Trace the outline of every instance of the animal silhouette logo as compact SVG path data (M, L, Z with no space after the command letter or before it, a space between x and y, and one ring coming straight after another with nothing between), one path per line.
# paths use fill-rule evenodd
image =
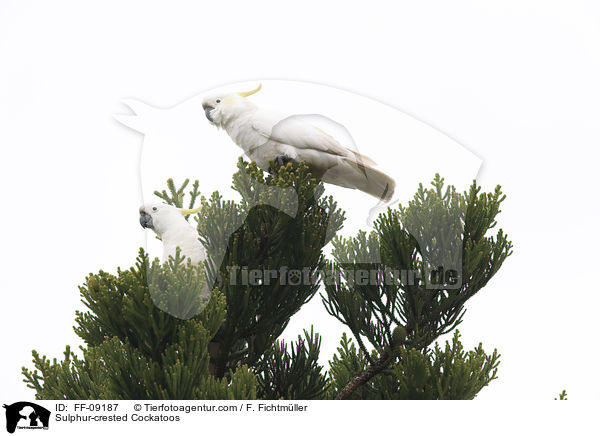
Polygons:
M340 144L356 155L359 166L364 167L364 156L357 143L368 145L368 155L388 166L386 171L396 182L394 194L388 196L389 187L385 186L380 195L371 196L344 188L332 169L320 175L334 181L328 187L342 208L351 210L344 225L351 233L360 229L366 224L372 228L374 218L399 202L410 200L418 181L439 172L457 185L468 186L476 176L483 161L459 143L428 125L396 109L370 99L338 89L299 82L263 81L271 91L262 95L281 105L289 100L299 104L300 114L284 118L265 133L268 138L281 136L280 131L290 131L295 124L310 123L336 138ZM116 114L113 118L131 129L142 134L138 171L140 183L141 203L146 198L152 198L154 190L171 177L199 179L204 192L220 191L231 184L230 174L242 151L229 138L206 121L203 100L207 91L167 108L159 108L134 99L125 99L120 101L130 110L130 114ZM423 248L428 271L445 277L448 271L457 271L460 278L462 249L457 245L445 251L442 236L425 231L421 222L408 222L407 230ZM270 186L263 186L270 192L271 204L292 217L296 215L298 200L294 190ZM453 216L447 219L451 238L459 240L462 233L462 217L466 211L462 208ZM271 142L265 140L265 144L244 153L247 159L260 162L253 152L269 146ZM339 120L302 110L317 107L328 113L337 114ZM227 241L223 241L223 248L212 261L218 266L225 251ZM365 262L376 263L380 261L380 254L376 249ZM233 89L249 89L250 84L242 83L226 87ZM460 287L459 280L447 285L448 290ZM364 179L369 179L371 175L364 173ZM240 217L239 227L245 217Z
M34 403L22 401L24 402L17 402L10 405L4 405L6 417L6 428L9 433L14 433L17 428L22 429L48 429L51 412L45 408Z

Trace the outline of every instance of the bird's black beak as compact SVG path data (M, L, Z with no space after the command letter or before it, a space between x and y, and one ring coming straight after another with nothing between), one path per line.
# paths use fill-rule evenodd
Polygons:
M205 115L206 117L211 123L214 122L213 118L211 117L211 113L213 109L214 111L214 107L210 106L206 105L208 106L203 106L204 112L205 110Z
M153 223L152 218L150 215L145 212L140 212L140 216L139 220L142 227L144 228L148 228L153 229Z

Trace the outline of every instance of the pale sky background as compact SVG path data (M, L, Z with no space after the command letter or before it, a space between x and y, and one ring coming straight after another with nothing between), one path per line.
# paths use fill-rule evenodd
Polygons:
M489 352L496 346L502 355L498 379L480 393L479 400L548 400L565 387L571 399L597 400L600 383L594 374L600 354L596 346L598 291L598 199L596 172L600 134L600 5L590 1L461 1L395 2L394 6L375 1L355 5L305 1L292 6L274 2L103 2L93 5L72 1L5 1L0 2L0 175L4 194L1 221L3 237L1 319L5 352L1 362L4 403L34 397L21 381L20 366L30 364L31 348L60 359L65 344L79 344L72 329L75 309L82 309L77 287L89 272L130 266L145 236L136 219L139 202L138 163L142 136L114 121L113 114L127 112L120 100L131 97L167 109L212 89L244 81L251 86L262 80L264 88L254 101L294 112L319 112L347 125L359 148L389 170L398 157L408 157L416 144L364 140L370 128L381 134L382 125L361 125L353 105L338 111L330 96L356 94L403 112L406 123L424 122L423 135L447 135L483 160L478 180L488 191L500 183L508 196L498 220L515 245L514 253L486 288L468 302L465 321L460 327L464 346L471 349L481 341ZM217 166L228 180L240 151L202 117L198 119L204 133L224 146L208 154L198 167ZM321 318L312 318L316 329L335 345L340 337L323 309ZM411 194L419 181L429 182L433 174L406 175ZM320 84L289 89L268 79ZM293 321L286 337L296 337L302 326ZM330 359L332 345L324 342L322 358ZM419 162L402 164L412 170Z

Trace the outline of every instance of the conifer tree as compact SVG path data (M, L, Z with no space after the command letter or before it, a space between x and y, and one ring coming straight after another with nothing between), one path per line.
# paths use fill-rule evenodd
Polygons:
M327 275L340 277L325 283L326 294L323 299L327 311L350 329L358 346L345 336L331 364L332 389L330 393L338 398L407 399L471 399L496 376L499 356L497 351L487 356L481 346L465 354L457 332L443 350L437 344L431 349L431 344L442 335L456 328L465 315L465 302L486 285L512 251L512 244L500 229L495 237L485 235L495 226L500 204L505 198L498 186L493 193L482 193L474 181L468 192L460 194L451 185L444 189L444 180L437 174L429 190L420 185L414 198L407 207L389 210L375 221L375 230L368 235L362 231L355 237L334 240L333 260L326 262ZM369 272L369 281L361 282L359 274Z
M408 207L395 209L380 216L373 232L346 239L334 237L345 217L332 198L324 196L324 186L311 176L306 165L289 163L269 175L240 159L232 186L242 199L225 201L217 192L208 198L201 197L197 180L186 194L187 180L178 188L170 179L166 190L156 193L164 202L180 207L202 206L195 223L209 257L204 265L192 265L178 254L162 265L141 250L134 267L111 274L102 271L89 275L79 290L87 311L77 312L75 332L85 343L80 358L67 347L63 361L46 359L34 351L34 370L22 369L27 385L35 390L37 399L417 399L471 399L496 376L499 354L486 355L481 346L465 353L457 332L445 348L433 343L442 335L454 329L463 318L465 302L488 282L510 253L511 244L500 230L495 238L485 235L495 222L503 196L499 188L492 194L481 194L475 182L468 193L459 194L450 186L444 191L442 178L436 177L430 190L421 187ZM344 336L326 371L319 361L321 337L310 327L291 345L278 339L291 319L316 293L323 283L325 309L349 328L354 340ZM389 269L415 272L417 281L387 280ZM364 284L352 274L360 270L376 271ZM433 280L441 265L451 272L449 280ZM333 259L325 260L322 249L333 240Z

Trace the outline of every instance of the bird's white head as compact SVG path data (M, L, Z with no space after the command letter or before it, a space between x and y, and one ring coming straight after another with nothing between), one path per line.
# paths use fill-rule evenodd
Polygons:
M246 98L251 95L257 93L263 85L259 84L257 88L251 91L232 93L221 93L209 95L204 98L202 104L206 117L210 123L220 128L224 128L228 122L245 113L249 110L255 109L256 105Z
M182 225L189 226L189 224L185 219L185 215L195 213L200 211L200 208L192 209L186 209L178 208L174 206L162 203L148 203L141 206L139 209L140 218L139 219L140 223L143 228L149 228L155 231L158 236L162 236L166 232Z

